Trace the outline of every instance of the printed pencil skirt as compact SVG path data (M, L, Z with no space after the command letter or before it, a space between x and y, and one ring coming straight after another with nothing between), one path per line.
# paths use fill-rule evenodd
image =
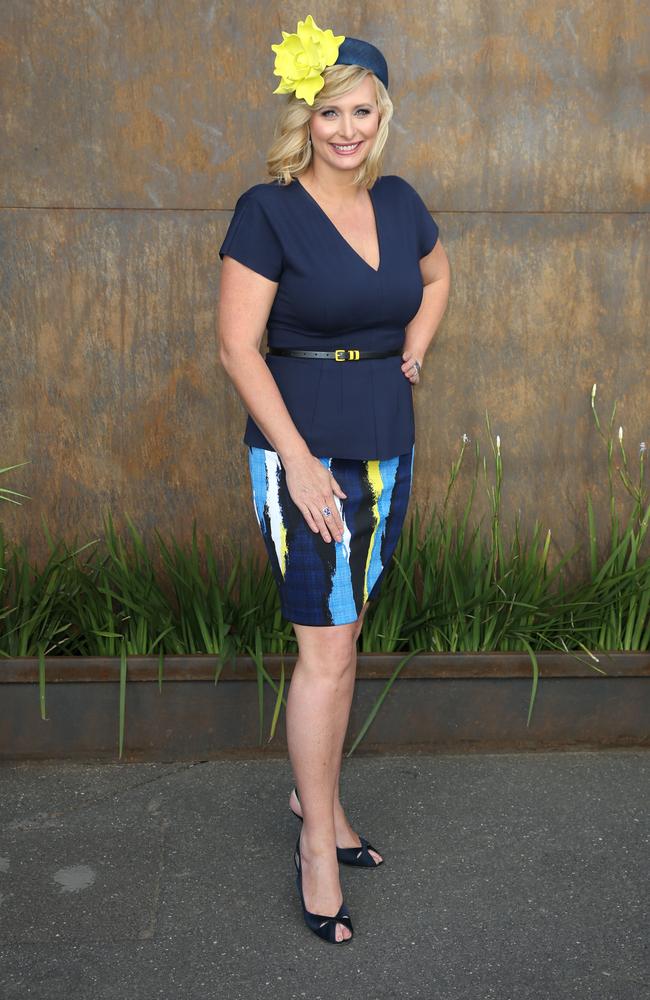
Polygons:
M285 471L276 452L249 445L249 466L254 507L279 593L282 616L293 623L318 626L330 626L354 622L368 599L377 599L390 560L396 547L404 522L411 491L414 449L392 458L371 460L318 457L330 470L347 496L343 499L334 496L343 524L343 539L326 542L320 533L312 530L288 491Z

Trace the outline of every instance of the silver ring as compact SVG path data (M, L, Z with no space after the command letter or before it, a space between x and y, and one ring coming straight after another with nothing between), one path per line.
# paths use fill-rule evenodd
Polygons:
M326 506L322 509L322 513L326 516L331 516L332 512L328 506Z
M420 363L416 360L414 360L413 365L413 366L416 370L418 375L420 374L421 368Z

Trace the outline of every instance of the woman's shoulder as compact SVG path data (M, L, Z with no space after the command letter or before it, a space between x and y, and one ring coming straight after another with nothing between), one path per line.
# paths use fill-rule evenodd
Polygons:
M254 201L264 206L270 206L276 203L292 185L291 184L285 185L275 180L271 181L256 183L244 191L240 196L239 200L244 201Z
M281 229L287 203L288 191L293 185L283 185L276 181L256 183L240 194L235 207L235 212L246 212L251 219L260 219L268 225Z
M412 185L404 178L399 175L383 175L378 178L376 183L392 193L403 196L408 196L417 193Z

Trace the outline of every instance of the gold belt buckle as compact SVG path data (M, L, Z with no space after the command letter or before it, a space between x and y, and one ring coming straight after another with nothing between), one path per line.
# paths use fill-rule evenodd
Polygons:
M335 353L335 361L356 360L360 360L360 351L357 349L336 349L334 353ZM345 355L346 352L351 356L347 358L339 355Z

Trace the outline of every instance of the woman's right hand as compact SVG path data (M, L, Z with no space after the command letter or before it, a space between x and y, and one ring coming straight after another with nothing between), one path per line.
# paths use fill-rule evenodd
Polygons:
M343 534L343 524L335 497L345 498L346 495L331 472L318 458L309 454L292 459L285 467L285 472L287 487L291 497L303 514L310 528L315 532L320 532L326 542L331 541L333 535L336 541L341 541ZM323 509L327 505L331 511L331 516L323 515Z

